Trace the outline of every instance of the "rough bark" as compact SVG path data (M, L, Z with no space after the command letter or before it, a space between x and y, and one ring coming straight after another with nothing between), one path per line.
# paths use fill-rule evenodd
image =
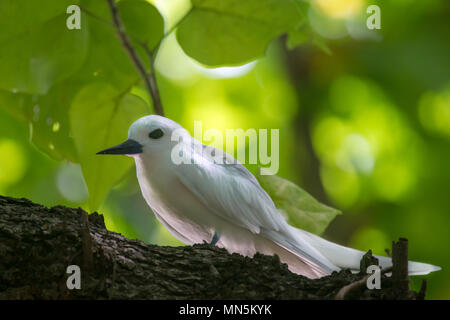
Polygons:
M206 244L180 247L165 247L147 244L139 240L132 240L106 229L102 215L95 213L89 215L81 209L75 209L59 206L48 208L24 199L18 199L0 196L0 299L336 299L406 299L423 298L424 292L419 295L409 290L406 296L403 290L396 290L394 281L382 275L382 290L368 290L365 285L357 285L366 274L353 274L346 270L319 279L313 280L291 273L285 264L281 264L277 256L268 256L257 254L252 258L230 253L223 249ZM66 283L68 276L66 270L69 265L78 265L81 269L81 289L68 290Z

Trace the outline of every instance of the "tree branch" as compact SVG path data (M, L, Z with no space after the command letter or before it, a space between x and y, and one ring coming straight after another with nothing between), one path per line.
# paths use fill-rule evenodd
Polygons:
M148 74L144 65L139 57L137 52L126 33L123 25L120 18L119 11L116 5L114 0L107 0L111 13L113 21L114 26L117 34L124 48L129 55L131 59L137 70L143 79L146 87L152 99L155 113L164 117L164 113L157 85L156 80L153 57L151 55L151 69Z
M119 234L106 230L102 216L96 213L87 215L83 210L59 206L47 208L24 199L18 199L0 196L0 299L334 299L341 288L364 279L365 274L354 274L345 270L314 280L291 273L285 264L281 264L278 257L258 254L251 258L229 253L223 249L207 244L177 247L161 247L126 238ZM399 299L397 288L389 278L382 277L381 290L370 290L363 286L351 295L351 299ZM81 289L68 290L66 283L69 276L66 272L68 265L78 265L81 269ZM405 298L414 299L418 297L414 292ZM423 288L420 298L425 294Z

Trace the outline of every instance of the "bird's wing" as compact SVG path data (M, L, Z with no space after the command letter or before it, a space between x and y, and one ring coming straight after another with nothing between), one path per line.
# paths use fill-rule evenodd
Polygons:
M194 164L189 164L178 174L178 178L182 184L186 186L194 195L214 213L231 222L247 229L255 233L260 233L260 228L265 228L277 231L285 224L284 218L279 214L270 196L262 189L254 176L244 167L238 163L232 163L216 164L205 158L197 158Z
M293 233L284 218L278 211L269 195L264 191L254 176L234 158L215 148L214 152L227 159L223 164L215 163L204 157L198 157L193 162L184 166L183 170L177 170L176 175L180 182L206 206L211 209L211 213L217 215L233 224L247 229L256 234L260 234L273 241L302 258L302 260L313 268L317 268L330 272L336 269L324 256L297 233Z

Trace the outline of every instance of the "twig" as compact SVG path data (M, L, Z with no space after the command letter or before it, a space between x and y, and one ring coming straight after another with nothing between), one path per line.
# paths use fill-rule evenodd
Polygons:
M157 49L154 49L154 51L151 51L146 44L141 44L141 45L144 49L149 57L149 59L151 71L149 75L150 88L151 92L152 99L155 106L157 105L161 106L161 112L163 112L162 109L162 105L157 85L155 71L155 62ZM154 48L159 48L159 43L158 45Z
M417 295L417 300L424 300L425 298L426 291L427 287L427 279L423 279L419 293Z
M408 261L408 239L400 238L398 242L392 242L392 267L381 270L381 275L392 271L392 280L399 297L404 298L408 298L409 292ZM334 298L337 300L343 300L352 292L366 285L367 280L372 275L368 275L359 280L341 288ZM417 297L425 297L426 283L422 283L422 287ZM371 256L370 251L364 257L368 259L367 255ZM363 258L360 263L363 264Z
M147 73L144 66L135 49L131 43L125 31L125 29L120 19L119 12L114 0L107 0L109 5L113 21L116 31L117 35L121 41L122 45L129 55L131 59L137 70L142 77L149 93L152 98L153 102L154 108L155 113L159 115L164 116L164 112L162 106L160 97L156 82L155 74L155 70L152 62L151 68L151 72Z
M89 10L81 6L80 5L80 10L86 14L86 15L90 16L95 19L101 22L110 27L114 27L113 24L106 20L105 20L102 18L93 13Z
M375 257L373 256L372 251L373 250L367 250L369 251L365 254L363 256L360 262L360 274L366 274L367 272L367 268L372 265L379 265L379 260Z
M335 300L345 300L346 297L352 292L366 285L367 281L371 275L370 274L357 281L343 287L339 290L335 297ZM392 267L389 267L382 270L381 269L381 274L385 274L388 273L392 271Z
M400 238L398 242L392 242L392 259L393 267L392 278L396 288L400 291L400 294L405 295L408 293L409 289L408 264L408 239Z

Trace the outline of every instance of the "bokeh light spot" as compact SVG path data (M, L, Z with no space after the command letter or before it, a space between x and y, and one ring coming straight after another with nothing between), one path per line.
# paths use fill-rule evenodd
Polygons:
M195 68L202 74L208 77L220 79L221 78L233 78L242 76L246 74L251 71L255 67L256 61L251 62L240 66L229 67L207 68L194 63Z
M312 5L318 8L324 13L329 16L335 18L346 18L354 15L361 11L365 2L364 0L313 0Z
M336 164L342 169L346 171L354 171L364 173L370 173L373 169L375 161L372 153L370 145L366 138L359 134L353 133L348 135L344 138L340 149L336 155Z
M88 193L87 189L82 173L80 166L78 164L66 163L59 168L57 175L57 186L58 190L64 198L71 202L75 203L79 203L84 201L88 198Z
M53 123L52 130L54 132L58 132L60 129L60 123L57 121Z
M421 145L418 137L380 88L372 82L353 76L342 76L334 81L330 87L329 96L329 102L332 110L319 115L312 128L313 145L323 166L322 177L325 188L337 204L347 207L366 201L371 198L379 198L389 201L395 201L404 196L414 188L419 172L419 167ZM352 186L357 189L351 191Z
M312 28L319 34L323 37L331 39L336 39L341 38L347 35L346 25L344 20L336 19L331 18L325 14L325 13L318 9L312 6L308 10L308 18L310 22Z
M347 172L340 169L336 167L330 166L323 166L320 171L321 177L324 187L326 191L331 197L336 204L341 208L349 208L357 202L360 192L360 183L357 174L354 172Z
M430 92L425 93L421 98L419 104L419 118L423 126L430 131L444 135L450 138L450 85L448 85L446 89L438 93Z
M22 179L26 172L28 165L26 154L20 144L13 140L9 139L1 139L0 142L0 189L3 189L7 187L16 183Z
M415 181L415 174L411 168L400 161L391 159L391 161L387 161L378 166L374 172L373 179L375 190L380 197L390 201L394 201L406 194L412 187Z
M361 228L354 233L350 240L349 246L364 251L371 249L374 254L386 256L385 249L391 249L391 244L389 238L384 232L378 229L374 228Z

